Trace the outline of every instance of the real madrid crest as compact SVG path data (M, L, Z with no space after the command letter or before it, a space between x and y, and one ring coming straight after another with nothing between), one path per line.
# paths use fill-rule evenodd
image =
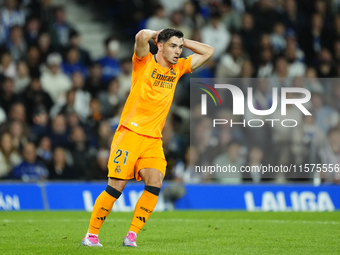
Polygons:
M121 169L119 165L117 165L116 169L115 167L115 172L119 174L121 171Z

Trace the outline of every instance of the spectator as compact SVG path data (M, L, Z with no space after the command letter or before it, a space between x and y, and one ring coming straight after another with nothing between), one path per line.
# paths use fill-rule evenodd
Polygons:
M264 153L261 147L257 146L253 146L249 151L248 155L248 159L246 165L250 167L251 171L243 173L243 179L245 179L245 180L249 179L254 183L260 183L261 179L264 177L269 177L267 176L262 176L262 174L260 171L263 162L264 154ZM254 170L259 170L257 171Z
M40 106L34 109L32 116L32 126L31 124L30 129L31 137L32 141L36 143L42 136L46 136L47 135L49 131L48 120L49 117L45 107L41 104Z
M26 54L26 61L28 65L29 69L29 72L32 77L32 75L36 76L40 76L40 72L41 58L40 52L38 46L34 45L30 45L32 46L29 46Z
M92 175L91 179L98 180L105 180L107 179L108 171L107 167L109 156L109 150L106 148L100 148L97 153L96 156L96 162L94 167L92 171Z
M290 79L286 78L288 77L288 68L287 61L284 57L280 57L276 59L274 72L273 73L271 77L273 78L271 80L270 78L271 87L276 87L279 89L278 90L282 87L290 86Z
M325 140L325 135L323 131L316 125L315 121L314 112L312 112L312 115L304 115L302 125L292 130L292 134L291 138L292 142L292 146L291 150L294 156L294 163L299 165L302 164L314 164L318 163L318 152L320 148L324 146Z
M17 77L17 70L16 65L12 58L10 53L8 51L4 51L1 56L0 69L0 74L13 79Z
M272 157L274 160L273 164L287 166L293 162L293 156L291 150L291 143L292 129L285 127L281 125L273 125L272 130L272 141L273 155ZM301 123L303 118L302 112L298 108L291 104L286 104L286 119L294 119L297 123ZM271 116L272 119L280 118L281 114L281 107L278 107L277 111L274 112ZM292 99L297 98L297 95L294 93L287 93L286 95L287 99ZM286 176L282 173L281 173L275 177L277 177L278 181L285 181Z
M174 129L172 121L168 119L166 122L162 131L162 138L164 154L167 160L167 170L173 169L172 168L176 160L176 158L178 158L185 153L184 148L185 150L185 142L183 138L178 133L174 131Z
M221 78L234 78L240 76L241 71L245 58L242 45L241 37L238 35L233 35L231 39L231 42L226 54L222 55L219 66L217 68L216 77Z
M61 56L57 53L53 53L48 56L47 61L48 68L43 72L41 79L42 88L49 94L52 99L54 103L64 103L66 100L66 92L72 87L72 83L69 77L62 73L60 69L61 62L62 60Z
M327 78L336 77L336 67L333 61L333 59L331 53L328 49L324 48L319 52L318 57L317 70L317 74L319 78Z
M83 129L79 126L73 129L71 133L71 139L72 145L70 151L71 154L73 159L73 166L75 169L77 173L77 178L85 179L89 179L91 175L91 170L93 165L93 161L95 154L95 149L90 147L87 142L85 134Z
M258 0L253 6L251 10L252 13L254 17L255 22L255 26L257 30L263 33L270 33L272 29L272 24L273 24L279 20L279 16L278 12L274 9L273 2L269 0Z
M25 89L29 84L31 80L29 73L29 69L27 63L24 61L19 61L17 65L17 75L14 80L14 89L16 93L19 93L25 90Z
M242 67L241 72L241 78L249 78L253 78L254 76L254 68L250 60L245 60ZM246 91L246 88L250 86L243 86L242 89L244 91ZM248 81L245 82L249 82L249 80L249 79L248 80ZM244 79L246 80L247 80L247 79Z
M339 40L340 40L340 15L338 14L334 17L333 26L330 30L330 35L329 40L326 47L329 49L333 49L334 45L335 42Z
M52 145L53 148L58 147L69 148L70 146L69 135L67 129L66 123L65 116L61 114L59 114L52 120L52 124L49 131L48 135L51 139Z
M117 76L117 80L120 86L119 87L118 95L121 100L125 101L129 94L131 86L132 64L132 63L130 59L125 59L121 61L121 68L122 72Z
M76 48L78 51L79 59L79 63L86 67L90 66L92 62L90 56L89 52L81 47L81 39L80 34L76 31L72 31L69 36L69 46Z
M23 123L27 122L26 121L26 113L25 106L20 102L14 102L11 106L11 107L8 113L8 119L11 120L17 120Z
M4 6L1 10L1 13L2 21L6 27L11 27L16 25L21 26L23 26L25 22L25 12L19 8L18 1L16 0L5 0L4 2Z
M101 107L101 113L102 113L104 117L109 118L107 117L112 117L114 112L114 108L120 103L121 99L118 95L120 89L120 85L117 80L118 79L112 79L109 83L109 85L107 91L103 91L99 93L97 97L100 103Z
M161 5L157 5L154 9L154 15L147 20L146 24L146 28L149 29L157 31L163 29L167 27L169 27L170 22L166 15L164 7Z
M67 23L66 18L65 8L60 6L55 9L54 18L55 16L54 22L50 27L50 33L52 36L52 43L55 48L60 49L65 48L69 43L69 39L70 35L74 30L71 25Z
M54 106L51 111L52 114L58 113L63 114L67 114L75 112L75 105L76 93L76 89L72 89L68 91L66 95L66 102L63 104L59 104Z
M84 88L86 90L90 93L92 97L96 97L97 94L101 91L105 90L106 87L102 78L102 69L101 65L97 63L93 63L90 69L88 78L86 80ZM131 77L130 75L129 79L130 85L131 83Z
M214 159L213 161L213 165L222 167L226 166L235 167L236 169L240 169L241 165L245 162L242 160L241 153L241 147L239 143L235 141L231 141L228 145L226 151L221 154ZM217 182L224 183L241 183L242 181L242 174L239 172L226 172L220 171L222 172L216 172L212 174L212 178Z
M316 93L312 93L311 101L313 109L315 118L316 125L326 134L329 130L331 128L336 126L339 122L339 114L334 108L324 105L323 99L321 94Z
M0 179L2 179L8 176L12 172L13 168L21 163L22 159L20 155L15 149L12 144L12 138L10 133L6 132L1 134L0 139Z
M22 28L17 25L15 25L10 28L10 34L9 39L7 42L7 47L11 54L12 59L15 61L17 61L24 57L27 49L27 44L25 40L24 39Z
M36 17L32 16L27 20L26 25L25 31L24 33L26 42L29 44L36 44L38 41L41 25L40 20Z
M314 3L315 13L319 14L322 18L324 22L324 29L328 31L330 28L331 27L333 18L327 7L326 1L324 0L315 0Z
M229 31L227 30L226 29L221 21L221 15L217 13L211 15L209 24L205 26L202 30L202 42L206 44L211 45L215 50L212 59L218 59L226 50L229 45L231 37Z
M172 13L177 10L182 9L185 2L187 2L187 0L174 0L170 2L166 0L161 0L159 1L164 8L165 14L169 16Z
M311 65L315 64L317 57L318 53L320 52L323 47L327 46L328 40L329 40L329 36L327 32L323 28L323 20L320 14L314 14L312 17L311 24L310 28L301 34L300 39L300 44L304 50L306 57L306 64Z
M298 9L296 0L286 0L284 3L284 10L281 15L282 16L282 20L284 24L287 29L291 29L298 33L302 33L304 30L308 25L308 20L306 14Z
M284 36L285 34L285 29L284 25L280 22L278 22L274 24L274 30L270 37L271 37L271 41L273 48L273 49L276 54L280 54L286 47L286 41Z
M242 17L242 24L240 32L241 37L244 44L244 47L246 51L250 57L253 63L255 61L256 49L257 42L259 37L258 32L254 27L254 21L253 16L249 13L244 13Z
M103 119L104 119L101 113L101 106L99 102L96 98L92 98L90 102L90 115L87 120L86 122L89 127L93 129L91 130L97 130L98 126Z
M71 130L76 127L78 126L82 126L83 125L80 121L79 117L75 111L70 111L72 110L65 112L66 116L66 120L68 129Z
M273 54L271 48L265 47L267 48L263 48L260 53L260 64L258 68L257 75L257 77L270 77L272 74L274 69L273 60Z
M291 48L295 49L295 51L296 59L301 62L305 63L305 53L301 49L299 44L297 40L297 35L293 30L289 29L290 30L287 30L285 35L286 41L286 48Z
M305 88L309 90L310 92L314 92L322 94L326 93L325 92L325 90L322 84L318 81L317 76L316 70L312 67L308 67L306 71L306 79L304 80L305 84Z
M29 136L28 127L24 123L17 120L9 122L8 131L11 135L12 137L12 144L14 148L18 151L20 151L23 147L25 145L28 143L30 137Z
M184 36L184 38L191 38L192 36L192 30L184 24L183 23L183 15L182 11L177 10L172 13L170 21L171 21L169 27L171 27L179 30L183 32Z
M240 143L245 144L245 137L241 129L240 129L236 126L235 125L231 127L228 123L224 125L220 125L216 126L215 130L213 135L217 142L207 152L210 158L214 158L222 153L230 142L234 140L239 142ZM216 118L230 121L233 117L231 110L227 109L222 109L217 112L216 117Z
M33 11L33 15L39 17L43 25L44 24L49 25L53 23L54 21L55 8L56 7L52 6L52 1L50 0L40 0L39 3L41 4L36 7L38 8L33 8L32 13Z
M43 32L39 35L38 42L38 46L40 53L40 58L41 56L40 62L43 63L47 63L48 64L47 60L49 55L54 52L55 52L55 48L52 46L51 41L51 37L49 33L47 32Z
M38 161L37 159L37 155L35 149L35 145L32 143L27 143L23 148L23 162L19 165L15 167L12 174L12 178L16 179L20 179L25 182L32 181L46 180L48 176L48 172L45 166Z
M89 143L89 146L97 148L98 146L99 140L98 142L94 133L95 130L91 130L93 129L86 123L80 121L79 117L75 111L70 111L66 113L66 117L67 125L68 130L73 130L74 128L79 126L82 127L86 135L86 138ZM106 142L110 143L109 146L111 145L111 142L112 140ZM104 122L100 122L100 124L102 123Z
M52 180L68 180L73 179L77 176L73 168L69 166L68 165L66 161L66 154L64 148L60 147L56 147L53 152L53 155L52 160L48 167L49 175L49 179Z
M296 56L296 50L294 45L290 44L286 46L288 47L287 48L285 54L288 64L287 69L288 73L288 77L303 77L305 74L306 68L305 64L299 61Z
M272 44L270 36L270 34L265 33L261 35L260 38L258 45L258 49L271 48L272 48Z
M198 160L198 154L194 146L188 146L185 152L184 160L178 160L174 165L170 173L171 173L172 177L172 180L176 182L191 183L197 183L207 179L208 176L204 173L197 173L194 168L197 164Z
M252 95L248 94L247 99L251 96L251 105L257 110L267 110L272 108L273 102L272 96L273 94L270 84L271 79L267 79L263 78L264 79L258 79L255 81L253 93ZM271 127L268 127L268 125L264 125L264 126L260 128L256 128L246 127L245 131L246 131L247 138L246 140L248 145L252 146L256 145L264 148L271 143ZM244 118L247 122L252 119L257 119L262 120L265 124L266 115L259 116L254 114L247 109L246 109Z
M337 128L331 128L328 132L328 140L327 144L320 149L319 153L320 159L322 164L324 164L328 166L333 165L333 166L338 165L340 164L339 156L340 150L340 130ZM333 183L340 184L340 174L329 167L327 167L327 172L322 171L320 174L324 182L329 183Z
M118 104L115 110L115 114L110 120L109 118L110 125L112 129L112 130L116 130L120 121L120 118L123 110L124 104L120 103L121 104Z
M6 113L9 113L10 108L12 107L14 102L18 101L18 96L15 94L14 89L14 83L12 78L5 78L2 82L0 92L0 106L4 109Z
M24 104L27 111L28 118L31 120L33 117L34 110L37 108L42 107L46 108L45 112L46 110L48 113L53 105L53 102L51 98L48 93L45 92L42 88L39 77L32 77L30 84L21 95L22 101Z
M85 66L80 62L80 57L79 53L78 48L72 46L68 48L66 52L66 58L64 62L63 60L62 66L63 72L70 77L76 72L81 72L81 74L85 77L87 77L87 70Z
M223 0L220 5L219 7L222 15L222 22L229 31L239 31L241 27L241 18L240 14L233 9L231 0Z
M112 36L105 40L105 44L106 56L105 56L101 58L97 61L102 67L103 77L104 81L108 81L110 79L119 75L121 71L119 62L116 57L120 50L120 42L117 37Z
M79 72L75 72L72 77L73 87L76 91L75 97L74 108L81 120L84 121L90 116L90 108L91 94L88 92L84 90L84 79L83 75Z
M112 139L114 134L112 129L108 122L106 121L101 121L98 128L98 134L97 138L99 146L100 147L108 149L110 149Z
M191 1L186 1L183 6L183 24L184 24L188 27L193 30L201 29L202 28L204 24L204 20L202 16L202 15L197 12L196 7Z

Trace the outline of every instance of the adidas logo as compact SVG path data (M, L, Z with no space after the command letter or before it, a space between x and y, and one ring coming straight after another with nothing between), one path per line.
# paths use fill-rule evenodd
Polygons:
M106 218L106 216L102 217L97 217L98 220L104 221Z
M145 217L136 216L136 218L137 218L145 223Z

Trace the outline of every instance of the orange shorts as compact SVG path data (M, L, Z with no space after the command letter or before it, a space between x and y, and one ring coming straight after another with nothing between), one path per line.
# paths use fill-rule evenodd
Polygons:
M154 168L159 170L165 176L166 167L167 163L163 152L162 141L160 138L154 138L138 134L130 130L123 126L120 126L114 136L111 146L110 155L108 163L108 177L112 177L120 179L131 179L135 177L137 181L141 180L139 173L140 170L144 168Z

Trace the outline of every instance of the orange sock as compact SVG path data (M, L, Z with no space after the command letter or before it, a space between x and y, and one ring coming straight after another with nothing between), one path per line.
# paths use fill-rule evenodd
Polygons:
M92 213L90 222L89 227L89 233L93 234L98 235L100 229L107 216L108 216L112 209L114 203L119 197L121 193L117 190L111 187L112 186L107 186L107 188L100 194L96 200Z
M136 205L133 217L129 231L132 231L138 234L145 224L153 211L157 203L158 197L158 195L153 194L146 190L144 190Z

